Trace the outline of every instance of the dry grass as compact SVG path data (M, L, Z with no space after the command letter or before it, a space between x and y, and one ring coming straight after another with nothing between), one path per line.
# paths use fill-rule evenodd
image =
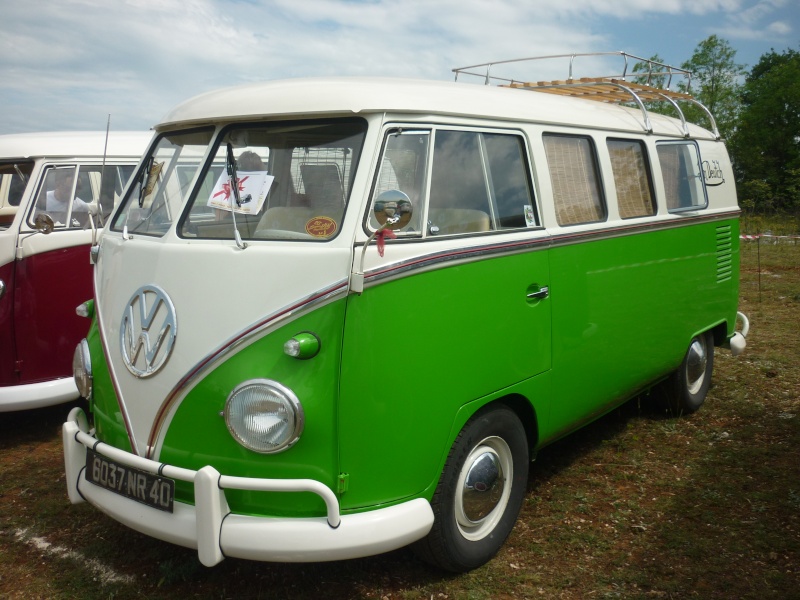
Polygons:
M742 249L742 309L753 321L746 354L734 360L727 351L718 351L713 387L703 409L690 417L673 418L654 408L648 397L637 398L569 438L543 451L532 469L526 503L514 532L496 559L478 570L459 576L445 575L418 562L408 550L354 561L303 565L264 564L229 559L211 570L200 566L193 551L175 547L132 532L85 505L70 506L66 497L59 430L68 407L0 415L0 598L355 598L386 599L635 598L800 598L800 282L800 245L746 245Z

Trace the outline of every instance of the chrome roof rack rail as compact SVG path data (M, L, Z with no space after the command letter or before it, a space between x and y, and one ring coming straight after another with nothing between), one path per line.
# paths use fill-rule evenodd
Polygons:
M459 75L467 75L481 77L486 85L496 85L557 94L610 103L633 103L641 110L643 130L651 134L653 130L645 102L668 102L676 111L681 121L684 137L690 137L686 116L677 102L688 102L700 107L709 120L714 138L721 139L716 122L710 111L690 94L669 89L674 77L679 77L686 81L686 89L691 91L691 71L621 52L576 53L522 58L490 62L452 69L457 82ZM527 81L492 75L492 68L518 63L569 58L568 79L557 81ZM575 79L574 74L575 59L579 57L599 57L616 56L623 58L622 73ZM635 71L629 70L630 59L643 66L643 70ZM664 81L664 88L651 84Z

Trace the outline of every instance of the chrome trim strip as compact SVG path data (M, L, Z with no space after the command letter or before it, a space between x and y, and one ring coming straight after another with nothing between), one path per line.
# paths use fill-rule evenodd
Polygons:
M471 262L487 256L509 254L549 247L551 239L548 235L534 239L517 241L436 252L377 268L365 273L365 280L373 283L413 271L422 271L442 265L452 263Z
M228 339L198 362L170 391L157 411L148 439L147 458L152 457L156 448L156 442L169 412L177 402L188 394L204 373L214 368L232 353L250 344L259 339L275 326L292 317L296 317L309 311L313 308L329 301L338 296L346 294L348 279L341 279L328 288L311 294L293 304L279 309Z
M722 213L716 213L712 215L682 216L666 221L662 219L623 226L565 233L551 233L547 236L510 242L484 245L455 250L441 251L398 262L391 265L379 267L365 273L364 278L365 285L374 285L382 281L414 271L421 271L440 267L453 262L468 262L494 255L503 255L571 245L591 241L609 239L656 231L680 228L705 222L713 222L738 217L740 210ZM415 243L426 243L416 239Z

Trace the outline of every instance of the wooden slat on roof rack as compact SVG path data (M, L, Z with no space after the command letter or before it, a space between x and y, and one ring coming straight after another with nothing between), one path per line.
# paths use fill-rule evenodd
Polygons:
M582 78L578 80L526 82L513 82L502 87L519 88L581 98L614 103L631 102L632 98L628 90L633 91L641 100L660 101L666 97L676 100L693 100L692 96L688 94L654 87L624 80L611 78Z

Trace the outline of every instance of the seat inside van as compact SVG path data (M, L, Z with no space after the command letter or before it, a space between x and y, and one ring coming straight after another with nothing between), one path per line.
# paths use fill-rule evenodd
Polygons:
M431 227L438 227L438 234L453 234L479 232L489 231L491 227L489 215L485 212L480 210L463 208L431 208L429 214L429 219Z

